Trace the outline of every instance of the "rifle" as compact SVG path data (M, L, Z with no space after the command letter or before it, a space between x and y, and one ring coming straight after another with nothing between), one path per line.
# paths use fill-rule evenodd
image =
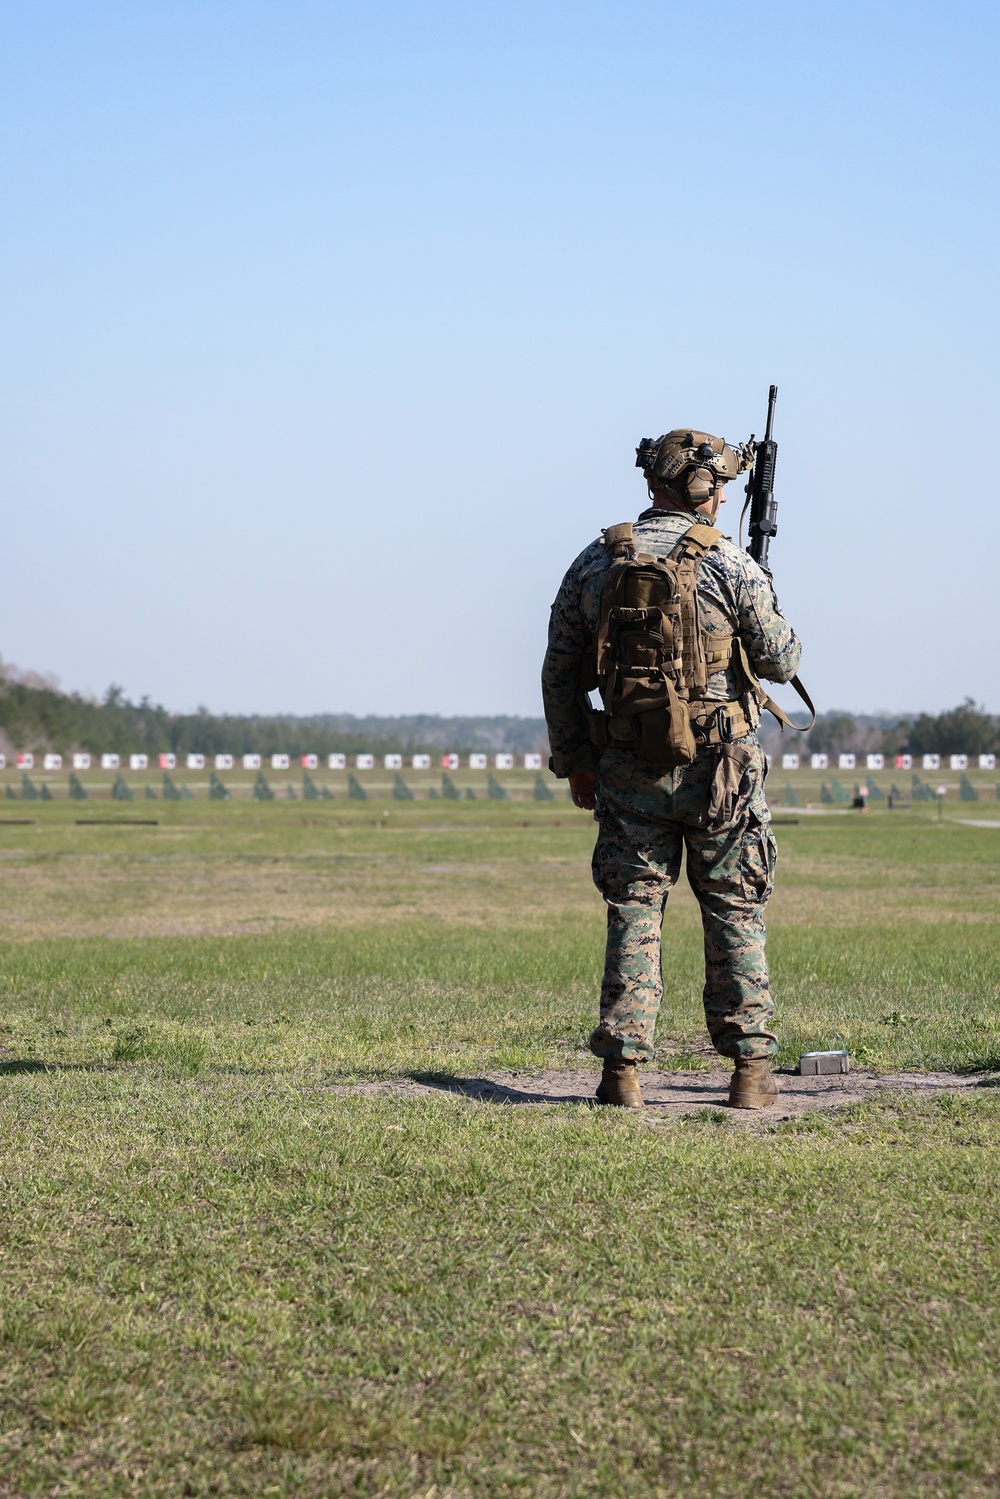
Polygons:
M753 435L749 441L754 449L754 462L745 490L750 511L748 531L749 539L747 550L756 563L768 573L768 550L770 538L777 533L776 519L777 503L774 497L774 480L776 463L777 445L772 436L777 389L776 385L770 385L765 434L761 442L755 444Z
M770 577L768 565L769 540L777 533L777 502L774 497L774 484L777 444L773 437L773 422L777 391L776 385L770 385L764 439L756 444L752 434L749 445L754 453L753 465L745 490L750 511L747 552ZM791 684L812 715L811 723L804 728L811 728L816 719L816 711L807 691L796 674L791 680ZM766 693L764 705L782 724L801 732L805 731L791 721Z

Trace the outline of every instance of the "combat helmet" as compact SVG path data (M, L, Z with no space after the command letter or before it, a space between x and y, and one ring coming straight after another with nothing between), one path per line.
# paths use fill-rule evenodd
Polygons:
M636 450L636 466L642 470L648 486L665 489L674 502L692 511L705 502L716 498L720 486L746 470L754 460L752 443L740 443L734 448L722 439L705 432L682 428L673 430L655 439L643 438Z

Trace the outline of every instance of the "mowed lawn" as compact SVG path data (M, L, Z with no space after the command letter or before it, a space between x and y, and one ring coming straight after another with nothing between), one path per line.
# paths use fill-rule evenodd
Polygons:
M588 1064L604 919L588 873L594 823L565 804L194 804L151 808L158 827L76 826L76 816L130 816L130 810L37 806L35 826L0 826L0 1126L2 1130L0 1495L547 1495L994 1495L1000 1488L998 1165L1000 1037L1000 831L914 812L814 815L779 829L779 887L771 907L772 970L786 1063L807 1047L846 1045L861 1066L979 1071L982 1088L925 1104L887 1096L833 1115L771 1125L714 1109L678 1122L561 1105L541 1109L351 1091L361 1081ZM684 889L668 905L660 1067L709 1066L700 1017L700 926Z

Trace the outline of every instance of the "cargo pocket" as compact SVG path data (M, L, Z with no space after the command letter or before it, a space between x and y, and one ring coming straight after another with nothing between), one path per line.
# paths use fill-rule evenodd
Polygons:
M609 789L626 789L634 778L636 769L636 755L633 749L624 749L613 745L607 749L601 757L598 770L598 787L605 782Z
M761 905L767 902L773 888L776 859L776 843L770 821L762 822L756 813L751 811L743 838L741 854L741 875L743 895L748 902Z
M717 749L714 773L710 786L706 825L715 831L733 823L738 817L741 802L749 796L751 787L749 773L754 762L754 750L744 744L737 743L730 745L722 744Z

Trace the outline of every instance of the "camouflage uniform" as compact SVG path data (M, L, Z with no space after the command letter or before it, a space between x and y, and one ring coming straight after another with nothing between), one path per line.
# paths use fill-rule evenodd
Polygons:
M601 591L610 558L598 540L584 550L567 572L553 606L541 684L555 772L559 777L597 768L596 813L599 829L593 862L594 879L607 904L608 934L599 1023L590 1040L595 1055L648 1061L653 1055L653 1032L661 998L660 933L667 896L679 876L683 848L687 849L687 877L702 910L706 964L704 1002L708 1031L717 1050L726 1056L767 1057L777 1051L765 954L764 910L774 882L775 844L764 792L765 762L754 732L739 741L742 777L721 804L713 789L720 752L717 747L701 746L692 764L661 773L647 767L627 743L618 742L600 754L590 739L580 682L599 624ZM769 579L745 552L726 539L704 559L697 579L701 622L706 633L738 633L753 671L761 678L782 683L796 674L801 644L781 613ZM698 517L667 508L646 509L635 524L635 543L640 551L666 556ZM731 703L742 689L730 668L710 677L704 698ZM755 729L760 711L751 703L749 718Z

